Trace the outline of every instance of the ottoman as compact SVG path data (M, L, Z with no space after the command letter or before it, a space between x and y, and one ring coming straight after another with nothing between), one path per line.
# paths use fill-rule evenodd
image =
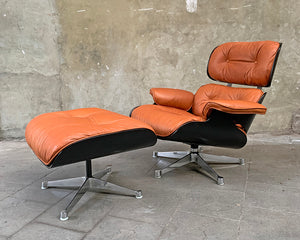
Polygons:
M72 110L47 113L37 116L28 123L25 133L26 141L35 154L44 165L50 168L61 166L78 162L85 161L86 165L86 173L84 177L79 177L53 181L44 181L42 184L42 189L53 187L57 188L76 189L78 190L71 201L65 209L60 212L60 220L67 220L70 211L83 195L86 191L91 191L122 194L135 196L137 198L142 198L142 192L139 190L133 190L113 184L106 180L111 172L110 166L98 173L92 174L92 159L141 148L151 146L156 143L157 138L152 128L148 125L138 120L106 110L97 108L85 108Z

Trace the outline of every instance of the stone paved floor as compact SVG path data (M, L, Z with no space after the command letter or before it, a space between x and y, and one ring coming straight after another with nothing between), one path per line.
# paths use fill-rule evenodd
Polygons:
M0 240L9 239L90 239L132 239L155 240L172 239L185 240L202 239L277 240L300 239L300 150L299 137L286 136L266 139L253 137L244 149L234 150L205 147L204 152L238 157L243 156L246 161L246 165L214 165L217 172L225 178L225 186L219 186L210 179L200 174L190 165L166 174L160 179L153 178L153 171L156 163L152 158L152 151L187 150L187 145L159 141L156 146L107 157L93 161L93 167L95 171L102 169L107 165L112 165L113 172L109 181L135 189L142 189L144 197L140 200L130 197L97 193L87 193L73 209L67 222L59 221L59 213L67 204L73 194L71 190L40 189L41 182L46 179L51 180L84 175L84 164L82 163L47 170L33 154L24 141L8 141L0 142Z

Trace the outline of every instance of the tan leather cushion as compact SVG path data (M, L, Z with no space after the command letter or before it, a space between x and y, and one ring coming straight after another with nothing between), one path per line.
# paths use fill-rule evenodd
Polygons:
M38 116L29 122L26 128L25 136L27 142L37 156L45 165L49 165L51 162L60 151L69 145L80 140L96 136L101 135L119 132L127 130L143 128L153 130L149 125L126 116L98 108L84 108L74 110L46 113Z
M223 112L235 114L265 114L266 112L266 107L261 104L253 102L236 100L211 100L213 101L208 101L205 103L205 107L203 109L203 115L207 116L211 113L212 109L215 109Z
M231 42L220 45L212 52L208 65L208 73L212 79L224 82L256 86L268 86L273 65L276 54L280 46L279 42L269 41L258 41L256 42Z
M156 105L143 105L133 110L131 117L137 119L146 123L153 127L154 131L155 131L156 135L163 137L168 136L178 129L178 128L186 123L196 121L203 121L204 119L198 116L192 114L183 110L171 107Z
M266 107L258 103L257 103L263 94L263 91L259 89L245 88L237 88L214 84L208 84L199 88L195 95L192 109L194 114L199 116L206 120L212 109L216 109L224 112L240 114L264 114L266 111Z
M166 106L168 106L185 110L189 110L192 106L193 102L194 94L188 91L184 90L167 88L151 88L150 93L153 97L154 102L159 105Z

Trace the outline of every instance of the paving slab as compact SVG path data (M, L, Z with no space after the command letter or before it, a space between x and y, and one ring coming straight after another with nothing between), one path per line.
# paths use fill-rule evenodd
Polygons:
M106 216L84 239L85 240L122 240L120 239L140 240L144 239L151 240L156 240L161 232L162 228L155 224L151 224L143 222L126 219L118 218L110 216Z
M0 201L6 198L21 190L27 186L27 184L18 183L14 182L7 181L3 178L5 177L1 177L0 186Z
M235 220L239 220L241 213L241 207L243 203L244 199L244 193L236 191L229 191L211 190L209 191L205 190L196 192L192 191L184 196L184 197L180 203L177 210L191 213L195 213L207 216L223 218Z
M131 196L127 196L98 193L86 193L69 215L69 220L64 222L59 220L59 212L65 208L75 193L71 190L51 189L41 190L41 181L46 180L55 180L85 175L85 166L84 162L51 169L47 169L32 153L25 142L19 141L0 142L0 240L13 239L33 239L46 229L48 239L61 239L60 235L65 234L75 239L146 239L246 239L272 239L276 240L295 239L299 236L300 192L300 144L294 144L286 137L287 144L275 144L274 141L266 144L251 142L244 148L239 150L208 147L202 148L205 153L245 158L246 164L243 166L235 164L215 164L211 166L225 179L225 186L219 186L211 179L198 172L196 167L191 164L163 175L161 179L154 179L154 170L163 164L152 158L152 151L188 150L188 146L178 143L159 141L155 146L96 159L92 161L94 173L111 164L113 172L107 181L130 188L143 191L143 198L138 200Z
M251 159L249 162L252 164L260 164L260 166L269 167L287 167L294 166L298 163L296 156L296 149L300 147L300 145L293 144L290 144L286 145L281 145L280 147L277 145L253 145L252 148L256 150L254 150L250 152Z
M49 205L44 204L36 202L23 200L10 197L0 201L0 235L9 236L15 233L42 213L49 208Z
M59 216L60 212L68 205L72 198L74 193L70 194L45 212L37 218L37 221L47 224L48 222L52 225L72 230L75 230L84 232L88 232L93 229L96 224L111 210L114 205L114 200L106 198L103 194L95 193L88 193L90 192L84 194L84 195L69 214L69 219L66 221L60 221Z
M65 229L40 223L35 222L27 225L25 227L15 234L9 239L14 240L25 240L23 239L30 240L44 239L51 240L59 239L70 240L78 240L82 239L85 234L86 233L83 233L72 231Z
M211 164L210 166L221 176L224 178L224 182L225 184L221 186L217 184L214 180L198 172L198 176L194 176L194 178L191 185L191 189L195 191L206 189L207 189L208 192L210 189L217 190L225 191L226 190L231 191L235 191L244 192L247 179L248 171L248 166L247 164L243 165L237 164Z
M238 221L227 219L211 217L199 215L197 214L178 211L172 217L168 225L164 229L158 240L181 240L185 239L194 240L210 240L237 239L238 235Z
M163 226L167 223L170 217L175 211L178 205L181 200L181 196L170 192L166 193L162 194L159 193L151 196L147 195L142 198L137 200L133 199L126 198L120 199L109 214L109 215L117 217L135 220L146 222L158 225Z
M291 188L281 185L273 185L269 184L248 182L246 191L245 196L245 206L250 207L256 207L279 211L283 212L296 213L300 214L300 193L299 189L295 188Z
M66 197L66 195L70 194L71 190L59 189L52 188L46 189L41 190L41 185L42 181L37 181L32 184L28 186L27 186L22 189L11 195L12 197L25 200L30 200L43 203L50 205L52 205L56 203L65 197Z
M282 240L298 240L300 235L300 229L299 225L300 219L300 215L298 214L285 213L273 211L265 209L253 208L247 208L243 210L243 216L241 220L239 235L239 240L267 240L271 239Z

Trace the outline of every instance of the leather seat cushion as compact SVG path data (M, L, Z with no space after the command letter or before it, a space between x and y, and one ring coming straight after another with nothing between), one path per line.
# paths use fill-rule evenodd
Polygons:
M49 165L60 151L75 142L97 136L110 134L135 129L147 129L154 131L150 126L145 123L139 121L123 115L102 109L96 108L84 108L74 110L46 113L38 116L30 121L26 128L25 134L26 140L29 145L38 158L46 165Z
M258 89L248 88L242 88L230 87L217 84L207 84L200 87L196 93L194 99L192 110L194 114L199 116L203 118L203 119L207 119L212 109L216 109L222 111L230 113L243 114L264 114L266 111L266 107L258 103L263 94L264 94L262 90Z
M131 117L137 119L150 125L154 130L156 135L161 137L165 137L171 135L175 131L181 126L189 122L200 122L206 120L198 116L194 115L184 110L166 106L156 105L143 105L136 108L131 112Z

